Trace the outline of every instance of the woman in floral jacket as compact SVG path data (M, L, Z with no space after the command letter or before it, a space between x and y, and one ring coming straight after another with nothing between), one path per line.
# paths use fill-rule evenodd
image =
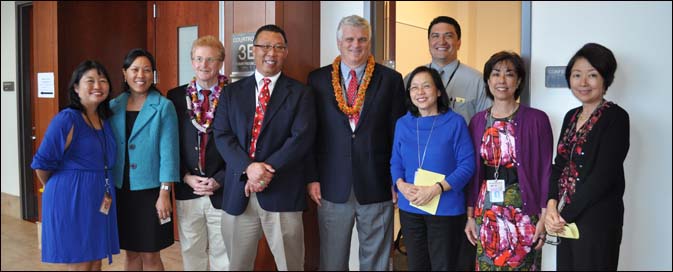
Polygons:
M522 91L522 83L525 79L525 70L522 59L516 53L500 52L493 55L486 63L484 69L484 79L486 83L486 94L494 101L492 107L475 115L472 119L469 126L477 159L476 172L471 182L468 198L468 217L465 231L470 242L477 246L476 270L539 270L541 255L538 251L544 243L544 215L550 175L553 144L552 132L549 119L544 112L521 105L516 102Z

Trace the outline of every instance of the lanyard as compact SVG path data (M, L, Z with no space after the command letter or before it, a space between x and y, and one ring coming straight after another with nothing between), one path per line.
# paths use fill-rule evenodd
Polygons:
M501 151L496 164L494 174L494 179L497 180L499 176L499 170L502 159L503 154L502 147L498 147L502 150ZM492 127L496 121L493 117L491 112L492 106L487 113L487 126L485 126L485 131L489 126ZM506 125L504 128L505 137L499 141L502 146L506 140L508 146L511 144L508 137L508 131ZM519 110L518 106L510 115L510 116L506 118L507 122L511 122L513 115ZM496 153L495 144L492 140L491 147L492 151L495 156Z
M419 169L421 169L425 159L428 146L429 146L430 139L434 128L437 117L436 115L433 120L432 127L431 126L430 132L427 139L422 158L421 160L420 149L420 145L419 126L419 122L420 116L417 120L416 125L417 131L416 129L417 135L418 159Z
M460 62L458 59L457 64L456 68L453 69L453 71L449 77L449 78L446 84L445 85L445 89L447 92L448 94L448 87L456 72L460 66ZM432 63L431 63L426 67L431 68ZM440 77L443 72L444 72L442 69L442 72L440 73Z
M103 134L103 140L100 139L93 123L89 117L85 112L85 115L90 124L96 138L102 148L102 154L104 165L105 185L106 191L109 195L110 191L110 187L108 173L108 166L106 146L107 146L107 141L104 129L104 125L99 115L98 120L101 126L101 130Z

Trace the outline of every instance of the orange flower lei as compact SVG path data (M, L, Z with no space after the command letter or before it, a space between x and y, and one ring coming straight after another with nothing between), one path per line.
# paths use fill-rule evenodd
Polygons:
M334 94L339 107L342 112L347 115L353 115L359 113L363 105L367 88L368 88L374 70L375 64L374 57L370 55L368 59L365 71L363 78L362 83L359 87L355 103L351 106L348 106L347 102L343 99L343 91L342 86L340 81L341 77L339 71L341 57L337 56L332 65L333 70L332 73L332 85L334 90Z

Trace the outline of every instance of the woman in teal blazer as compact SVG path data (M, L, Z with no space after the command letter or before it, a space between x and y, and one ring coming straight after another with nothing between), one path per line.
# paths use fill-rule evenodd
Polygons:
M170 220L171 211L170 184L179 180L179 161L177 117L173 104L160 93L153 84L153 73L156 69L154 59L150 53L142 49L133 49L127 55L123 64L124 83L122 85L123 93L110 102L110 106L114 114L111 119L112 128L117 140L118 154L114 169L115 185L119 188L117 205L120 248L126 250L125 269L130 270L164 270L159 251L174 243L173 224Z

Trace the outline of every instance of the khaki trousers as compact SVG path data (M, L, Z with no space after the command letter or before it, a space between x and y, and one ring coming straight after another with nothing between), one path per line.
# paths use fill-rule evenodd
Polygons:
M276 263L277 269L281 271L292 271L303 270L304 260L304 238L302 212L268 212L261 208L255 193L252 193L247 207L243 214L236 216L230 215L225 212L222 213L222 231L226 247L230 250L228 252L230 263L230 270L235 271L239 270L248 271L253 270L257 251L258 242L261 237L262 233L265 235Z
M213 207L208 196L205 196L194 199L186 200L176 200L177 214L179 219L178 224L184 271L206 271L209 267L211 271L225 271L229 270L229 261L226 248L223 240L221 228L221 218L222 214L220 210Z

